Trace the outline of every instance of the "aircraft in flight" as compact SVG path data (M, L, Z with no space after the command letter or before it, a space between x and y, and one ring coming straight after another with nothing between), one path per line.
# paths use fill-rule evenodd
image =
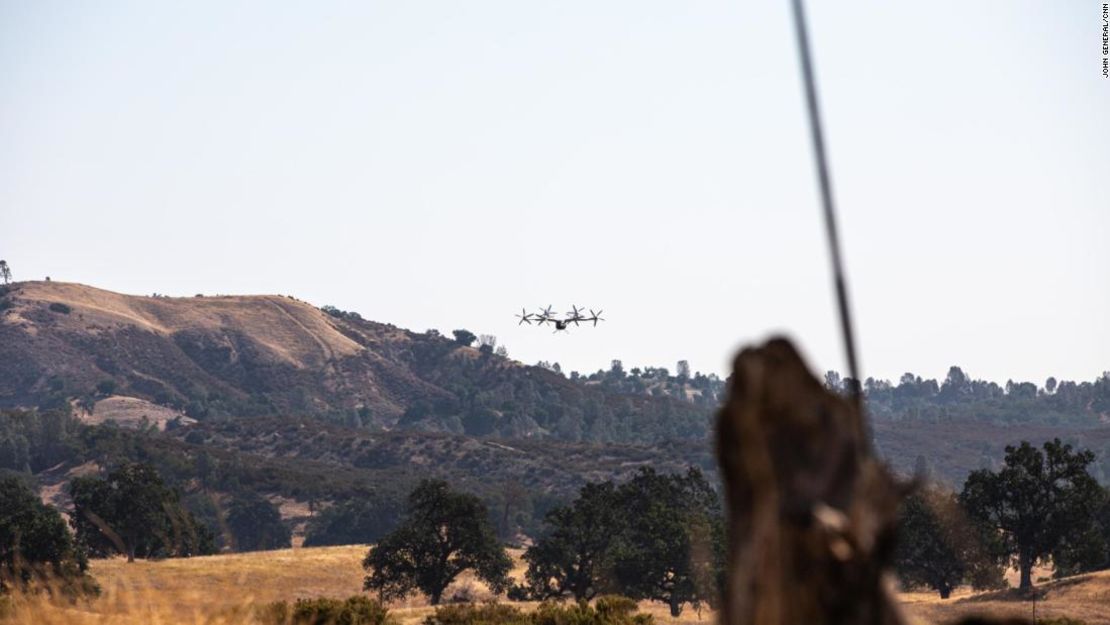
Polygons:
M589 308L589 315L582 314L586 309L572 305L572 310L562 318L557 317L552 311L553 306L549 306L545 308L540 308L539 313L529 313L523 308L518 316L519 321L517 325L526 324L530 325L534 322L540 326L550 322L555 328L554 332L564 331L568 330L569 325L573 323L576 327L582 322L592 322L595 327L599 321L605 321L601 316L602 310L594 311Z

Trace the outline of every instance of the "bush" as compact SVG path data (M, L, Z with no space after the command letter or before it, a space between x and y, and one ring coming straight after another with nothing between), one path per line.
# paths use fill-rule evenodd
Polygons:
M597 598L593 606L583 601L566 606L550 602L543 602L531 616L532 625L651 625L655 622L650 614L637 614L638 606L634 600L620 595L604 595Z
M452 332L456 343L463 346L470 346L478 337L470 331L463 329L457 329Z
M328 305L323 305L320 310L325 313L335 318L347 320L362 320L361 315L357 312L341 310L334 306Z
M425 618L424 625L531 625L531 619L518 608L493 602L481 604L457 604L440 607L432 614Z
M71 309L68 305L62 303L54 302L49 305L49 310L58 313L70 315Z
M299 599L291 606L283 601L272 604L266 608L261 616L262 622L277 625L396 625L396 620L388 614L388 610L378 602L363 596L356 595L343 600L329 598Z
M515 607L494 602L482 604L458 604L441 607L424 619L424 625L653 625L654 621L651 615L637 613L638 605L633 599L617 595L599 596L592 606L584 601L564 606L553 602L542 602L533 613L527 614Z

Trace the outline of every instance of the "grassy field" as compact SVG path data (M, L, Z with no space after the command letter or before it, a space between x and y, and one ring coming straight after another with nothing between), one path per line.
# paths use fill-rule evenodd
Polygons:
M256 625L252 608L272 602L303 597L346 597L361 592L363 546L344 546L223 555L127 564L123 559L95 560L90 569L104 590L101 598L87 604L61 606L39 601L17 600L9 622L21 625L109 625ZM1037 610L1038 617L1065 616L1082 619L1090 625L1110 625L1110 571L1041 584ZM905 593L899 596L912 624L942 624L970 614L1032 616L1032 603L1013 599L1008 592L972 595L964 591L943 602L933 593ZM679 619L672 619L663 604L644 602L640 608L654 615L660 624L713 623L715 614L686 609ZM421 597L390 606L403 625L416 625L432 610ZM478 599L490 598L485 588L473 579L461 579L457 586L466 588ZM524 570L518 565L512 574L519 578Z

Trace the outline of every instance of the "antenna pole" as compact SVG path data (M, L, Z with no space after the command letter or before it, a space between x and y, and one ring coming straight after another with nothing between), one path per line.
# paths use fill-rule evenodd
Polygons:
M823 209L826 233L829 247L843 340L848 366L848 374L853 381L851 391L857 404L861 404L861 381L859 377L852 320L851 319L845 275L842 262L829 170L826 153L804 11L803 0L792 0L796 36L804 82L809 122Z

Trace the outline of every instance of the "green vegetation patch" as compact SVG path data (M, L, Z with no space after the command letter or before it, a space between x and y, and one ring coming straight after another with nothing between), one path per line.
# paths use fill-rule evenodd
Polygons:
M284 601L271 604L265 608L260 616L262 622L277 625L397 625L397 620L389 614L389 610L378 602L363 596L352 596L345 600L327 598L299 599L292 605Z

